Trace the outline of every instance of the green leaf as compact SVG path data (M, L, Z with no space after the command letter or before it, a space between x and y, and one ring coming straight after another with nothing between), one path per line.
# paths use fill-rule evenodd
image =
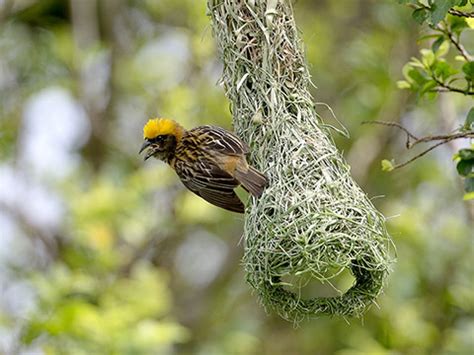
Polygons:
M441 78L443 82L444 81L449 77L457 73L458 72L447 63L443 60L438 60L440 61L435 62L433 70L434 73L437 78Z
M421 59L423 64L425 68L429 68L434 64L436 59L433 51L429 49L421 49L422 58Z
M474 199L474 192L472 192L464 194L463 199L464 200L466 201Z
M422 95L427 92L428 92L434 88L437 87L438 84L433 80L429 80L429 81L425 83L422 87L420 91L421 96Z
M474 129L474 107L472 108L471 108L467 115L463 129L466 130L470 130Z
M434 39L439 37L441 35L437 34L428 34L426 35L420 36L417 40L417 42L421 43L423 41L430 39Z
M445 40L444 36L440 36L433 42L432 47L432 51L436 53Z
M431 20L433 24L434 25L438 24L441 20L443 20L446 15L451 7L454 6L452 0L435 0L431 8Z
M453 5L452 4L453 8L455 6L465 6L467 4L468 0L451 0Z
M474 81L474 61L472 61L464 64L462 68L463 72L465 73L467 78L472 81Z
M449 52L450 46L450 42L448 41L444 41L440 46L435 54L437 58L440 58L444 56Z
M427 78L418 70L414 68L410 68L412 69L408 71L408 78L411 79L411 82L415 83L419 86L423 86L427 81Z
M429 91L431 92L427 92L423 95L428 99L426 100L430 100L432 101L436 99L438 94L438 92L434 91Z
M400 89L409 89L411 88L411 84L408 82L404 80L399 80L401 81L397 81L397 87Z
M458 151L457 156L462 160L470 160L474 159L474 149L465 148Z
M450 22L451 31L455 33L456 34L460 34L464 29L469 27L468 21L467 23L465 19L465 18L454 16L452 17L451 17L449 22Z
M474 160L463 160L459 161L456 167L459 175L466 177L472 172L474 171Z
M413 71L413 65L412 67L411 63L407 63L403 66L402 71L402 73L406 80L410 83L414 82L412 81L409 75L409 73L412 69Z
M412 14L413 19L419 24L422 24L428 19L429 15L429 11L424 8L418 8L420 9L416 9Z
M388 172L393 170L394 168L394 167L392 162L386 159L385 159L381 161L381 163L382 171L386 171Z
M422 68L423 70L424 66L423 63L417 58L416 57L412 57L409 63L407 63L408 66ZM404 68L405 70L405 67Z
M465 179L464 184L464 188L465 192L469 194L470 193L474 193L474 177L469 177Z

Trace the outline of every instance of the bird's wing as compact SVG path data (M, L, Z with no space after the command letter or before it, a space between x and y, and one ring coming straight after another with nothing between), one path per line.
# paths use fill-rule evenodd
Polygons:
M239 213L244 213L245 209L244 205L240 199L233 190L219 191L219 192L212 190L204 189L200 191L199 196L214 205L222 208L227 210Z
M200 138L202 146L205 150L217 151L224 154L233 155L240 155L249 153L249 147L234 134L220 127L216 126L205 125L197 127L191 130L191 132Z
M244 213L244 205L235 193L233 189L239 185L238 181L221 169L211 161L207 160L206 161L196 162L191 169L186 163L179 161L176 163L175 168L178 175L183 183L188 189L212 204L230 211Z

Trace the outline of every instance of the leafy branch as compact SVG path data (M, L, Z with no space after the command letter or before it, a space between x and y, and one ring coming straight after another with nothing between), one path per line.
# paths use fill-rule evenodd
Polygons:
M474 97L474 57L462 42L462 33L469 28L474 28L474 11L474 0L397 0L401 3L405 4L413 9L412 17L421 25L426 25L430 31L427 35L423 36L420 40L430 39L430 48L421 48L419 57L413 57L403 68L404 80L398 81L398 87L402 89L408 89L416 94L417 100L425 97L434 99L441 93L461 94L466 97ZM452 133L437 135L429 135L419 138L397 122L384 122L380 121L364 122L398 128L406 134L406 148L410 149L422 143L433 143L407 161L397 164L392 161L382 160L382 170L389 171L401 168L417 160L436 148L457 139L474 139L474 106L469 112L462 127ZM465 199L474 199L474 146L457 151L454 157L459 175L465 179ZM448 57L448 52L455 55Z
M420 50L421 58L412 58L410 62L405 65L403 72L405 79L398 82L398 86L403 89L409 89L417 94L419 98L426 95L432 97L438 93L452 92L470 96L474 96L474 66L473 57L461 42L461 35L463 31L474 25L474 23L465 21L471 13L463 11L453 6L460 6L473 7L465 0L434 0L428 1L429 6L418 0L399 0L414 9L412 16L419 24L426 24L433 32L422 38L432 40L431 48ZM451 48L457 52L456 60L462 64L461 68L457 65L446 60L446 56ZM456 15L451 15L452 11Z
M442 26L438 24L435 28L437 30L447 37L450 41L457 49L466 61L467 62L473 61L472 57L460 42L459 37L458 35L458 39L445 21ZM439 37L442 38L444 37Z
M438 85L439 86L434 89L435 90L439 93L450 92L461 93L465 95L470 95L468 96L474 95L474 91L465 91L456 87L447 84L442 81L438 78L434 76L433 79Z

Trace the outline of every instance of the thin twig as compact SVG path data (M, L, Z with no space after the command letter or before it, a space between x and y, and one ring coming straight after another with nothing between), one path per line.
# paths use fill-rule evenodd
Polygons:
M432 136L423 137L412 143L410 148L420 143L424 143L434 141L441 140L447 142L458 139L467 139L474 138L474 132L470 131L466 132L461 132L453 134Z
M442 93L453 92L461 93L465 95L472 96L474 95L474 91L465 91L461 89L453 87L446 85L440 85L442 86L441 88L437 88L434 92Z
M449 12L448 13L454 16L470 18L474 18L474 12L464 12L459 10L451 9L447 11ZM407 6L416 10L416 9L420 9L423 8L431 11L431 7L421 4L407 4Z
M393 170L403 167L414 161L418 159L439 146L447 143L454 140L459 139L474 139L474 131L460 132L444 135L440 135L426 136L418 138L413 134L406 128L400 124L395 122L377 121L365 121L361 124L377 124L386 126L395 127L401 130L406 133L407 137L406 146L407 149L411 149L416 145L420 143L424 143L436 141L441 141L426 149L409 160L399 164L393 166ZM414 141L410 141L411 138Z
M445 23L445 25L444 29L439 23L436 27L436 28L446 34L451 43L455 46L464 58L469 62L473 60L472 56L470 55L464 47L454 35L453 33Z
M438 84L439 88L436 88L435 91L440 93L445 92L453 92L462 93L462 94L471 96L474 95L474 91L464 90L448 85L444 83L434 76L431 76L434 81Z
M398 164L393 166L392 169L393 170L401 168L420 158L425 155L429 152L441 145L445 144L449 142L447 139L446 141L442 141L435 144L427 149L416 155L412 158L408 160L403 163Z
M363 121L362 124L377 124L381 125L394 127L398 128L406 133L407 137L406 144L406 148L410 150L411 145L410 138L416 141L420 140L414 135L407 129L398 123L394 122L379 121L375 120L373 121Z
M444 29L439 23L435 26L429 26L434 29L438 30L447 35L447 36L450 41L458 50L461 54L468 62L473 60L472 56L471 56L454 35L446 24ZM450 8L449 13L456 16L465 17L474 17L474 13L468 13L452 9ZM431 11L431 7L422 4L418 5L412 4L407 5L412 8L417 9L423 8Z
M470 18L474 18L474 12L464 12L459 10L451 9L447 12L452 15L454 16Z
M409 3L405 5L408 7L416 10L419 9L423 8L429 10L430 8L431 7L421 4L413 4Z

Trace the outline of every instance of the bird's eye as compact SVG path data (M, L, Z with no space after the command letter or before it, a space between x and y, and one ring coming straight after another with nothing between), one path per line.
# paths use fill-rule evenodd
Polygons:
M161 143L163 142L165 137L163 135L159 135L161 136L158 136L154 138L150 139L150 142L155 143Z

